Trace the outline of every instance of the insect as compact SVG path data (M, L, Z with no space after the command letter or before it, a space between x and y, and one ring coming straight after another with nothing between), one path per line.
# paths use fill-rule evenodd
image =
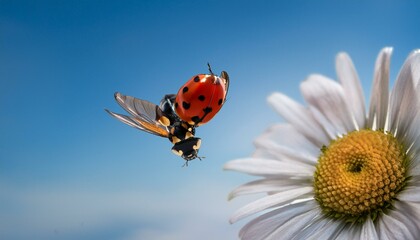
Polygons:
M168 138L173 145L172 152L186 160L186 165L190 161L196 158L202 159L198 155L201 144L201 139L195 136L195 128L209 121L218 112L225 101L229 83L229 78L227 73L223 71L220 77L213 74L209 65L210 74L200 74L193 77L179 90L178 95L172 94L165 95L160 102L159 106L147 101L124 95L118 92L114 94L115 99L120 106L130 114L129 116L112 112L106 109L109 114L125 124L143 131L162 137ZM177 103L177 99L183 99L179 101L190 103L190 108L181 107ZM201 86L195 86L191 82L197 77L204 81L197 83ZM188 91L181 90L186 87L189 87L190 95L184 94ZM208 97L207 101L202 101L200 96ZM223 99L219 105L219 99ZM181 111L175 111L178 107ZM178 97L181 91L182 96ZM190 93L196 91L198 93ZM180 115L182 111L182 118Z
M206 123L212 119L222 107L225 102L229 86L229 77L226 71L222 71L220 76L214 75L209 64L208 65L210 74L199 74L194 76L180 88L176 96L174 107L179 118L193 126L199 126Z

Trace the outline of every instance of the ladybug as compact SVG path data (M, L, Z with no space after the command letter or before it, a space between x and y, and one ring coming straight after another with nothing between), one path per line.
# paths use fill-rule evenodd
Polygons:
M184 121L193 126L199 126L205 124L213 118L222 107L225 102L229 86L229 77L226 71L222 71L219 77L213 73L209 64L208 65L210 74L199 74L194 76L180 88L176 96L174 107L177 115Z
M147 101L124 95L118 92L114 93L114 98L120 106L131 115L126 115L115 113L105 109L110 115L122 122L130 126L149 133L162 137L168 138L173 145L172 152L186 160L185 166L190 161L196 158L202 159L198 155L201 144L201 139L195 136L195 128L211 120L220 109L225 102L229 84L229 78L226 72L222 70L221 77L214 75L208 63L210 74L199 74L193 77L179 89L178 94L168 94L164 96L160 102L159 106Z

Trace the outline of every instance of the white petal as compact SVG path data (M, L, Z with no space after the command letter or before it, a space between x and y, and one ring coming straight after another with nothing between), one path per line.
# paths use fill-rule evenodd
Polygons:
M408 147L411 143L412 145L407 153L415 156L419 155L420 151L420 127L419 129L420 123L420 111L417 111L415 116L411 121L408 128L407 133L403 141ZM420 92L416 95L420 96ZM420 107L420 104L418 104L418 107Z
M254 141L254 142L257 147L257 149L261 148L277 152L279 156L287 157L291 157L303 161L312 165L314 165L320 152L320 148L317 147L305 137L297 131L294 127L289 124L278 124L271 127L263 134Z
M294 237L294 239L327 239L328 237L321 238L317 237L318 238L314 238L312 237L318 233L323 232L334 220L330 218L326 218L321 214L318 216L309 223L305 228L300 230Z
M402 223L407 229L408 230L407 235L415 236L419 236L420 234L420 224L418 214L418 209L413 209L412 205L407 204L403 202L397 202L394 204L395 210L390 213L390 216L395 219Z
M413 77L412 72L412 64L418 62L420 55L420 51L416 51L411 53L405 62L398 76L390 97L390 130L395 134L401 139L405 136L407 132L412 119L414 118L417 112L418 108L418 97L415 89Z
M313 167L309 167L309 165L303 165L298 162L287 162L268 159L248 158L233 160L225 164L224 167L225 170L232 170L247 173L253 175L257 175L266 176L275 175L279 177L284 176L294 176L309 177L307 178L313 177L314 169Z
M360 236L361 234L362 227L358 224L352 223L350 223L343 227L343 230L338 234L336 238L340 240L347 240L354 239L357 237L355 236Z
M279 227L272 232L265 239L269 240L288 239L295 239L295 236L300 233L300 231L306 227L311 224L312 220L321 214L323 214L319 211L321 210L315 209L294 218L290 220L283 225Z
M411 182L416 182L418 186L419 184L420 186L420 178L419 180L420 172L420 141L416 141L410 150L411 154L411 160L409 165L408 168L407 174L412 177Z
M305 107L286 96L280 93L274 93L268 97L268 101L275 110L288 122L296 128L296 130L302 134L315 144L316 146L320 148L324 145L327 145L331 140L322 129L322 127L318 124L310 113Z
M400 213L400 218L405 219L407 218L413 225L409 228L411 228L414 235L420 235L420 203L416 202L407 202L400 201L396 202L395 207Z
M288 124L277 124L272 126L264 133L256 139L256 142L263 140L268 140L279 145L289 148L293 151L300 151L312 156L317 156L319 153L319 148L311 142L295 129L292 125Z
M304 164L312 166L315 166L317 162L317 157L313 156L305 155L298 152L293 151L293 152L289 149L284 147L272 144L268 145L263 145L265 146L264 148L260 147L260 143L256 144L257 148L252 155L253 158L261 158L277 160L284 161L304 163ZM273 148L268 148L271 147Z
M392 240L396 239L393 235L393 229L389 229L387 225L385 225L382 219L380 219L376 222L375 227L376 227L379 239L384 240Z
M364 128L366 119L365 102L363 92L360 81L352 61L349 56L345 53L339 53L336 59L336 69L338 78L341 83L344 89L345 99L352 112L357 123L359 129Z
M416 89L417 93L420 93L420 85L419 87L420 81L420 49L415 49L417 50L412 51L409 56L408 58L411 58L410 67L411 74L413 81L415 87L416 85Z
M309 109L316 120L323 128L331 140L333 140L337 138L337 136L341 136L342 134L343 133L339 133L336 129L323 114L318 109L313 106L309 106ZM326 144L329 145L329 144L330 143Z
M419 150L418 144L420 146L419 140L420 142L420 130L419 126L420 122L420 83L419 85L420 77L420 49L412 53L409 58L411 59L409 69L410 75L414 85L415 89L414 93L416 98L411 99L411 106L410 112L414 112L415 117L411 114L407 116L412 118L406 119L408 126L406 132L406 137L405 141L407 144L417 142L415 146L415 151Z
M378 219L377 228L377 232L380 240L381 239L396 239L413 240L417 239L413 236L412 236L408 228L403 223L389 215L384 214Z
M419 59L420 49L419 49L412 51L412 54L416 56L411 65L411 69L414 82L414 84L416 87L417 85L416 90L419 90L420 78L420 64Z
M241 195L257 193L270 192L280 192L296 188L302 186L309 185L307 179L301 180L303 179L279 179L269 178L267 179L263 179L250 182L240 186L235 189L230 193L228 198L229 200Z
M315 233L309 238L307 238L313 240L326 239L336 239L336 238L345 228L347 224L345 222L341 221L336 221L332 220L334 221L330 221L328 225L325 226L322 230Z
M311 173L315 171L315 167L317 163L317 158L313 156L299 154L299 152L293 152L289 149L281 146L270 143L259 142L255 145L257 145L257 150L253 153L252 158L262 158L281 161L282 162L290 164L297 165L310 169ZM260 147L259 148L260 144L264 144L265 148Z
M355 123L352 115L345 100L344 92L342 86L336 82L321 75L310 75L301 85L301 91L306 101L324 115L332 124L338 134L343 134L352 131L356 129Z
M280 227L291 219L298 218L303 215L315 209L319 211L317 203L313 200L308 200L310 201L296 203L279 208L266 213L254 219L248 223L240 230L239 235L242 240L248 239L253 240L265 239L266 237L276 229Z
M389 78L390 60L392 52L392 48L384 48L380 53L377 58L375 66L373 84L370 102L370 105L368 121L368 126L366 127L372 128L376 125L375 129L380 129L389 130L387 126L385 126L388 111L389 89Z
M276 194L267 196L250 203L244 206L235 212L230 218L230 222L233 223L243 218L253 214L275 206L280 206L291 202L298 199L300 197L305 196L313 191L312 185L307 187L302 187L289 190Z
M374 224L371 218L367 218L366 222L363 224L361 233L360 238L362 240L379 240Z
M404 201L420 203L420 187L418 186L410 186L405 189L400 193L399 193L397 197L400 201Z

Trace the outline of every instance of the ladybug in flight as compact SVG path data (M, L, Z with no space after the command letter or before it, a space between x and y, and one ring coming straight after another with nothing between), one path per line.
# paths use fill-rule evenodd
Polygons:
M185 84L180 89L177 95L173 94L169 94L165 95L158 106L145 100L139 99L116 92L114 96L118 104L132 116L118 114L105 109L111 115L122 122L128 125L143 131L159 136L168 138L174 146L172 148L173 153L184 158L187 162L196 158L202 159L197 156L201 143L201 139L195 136L195 128L209 121L221 108L226 100L226 97L229 85L229 75L223 70L220 76L213 74L209 65L210 74L199 74L193 77Z
M223 105L226 99L229 85L229 78L227 72L222 71L221 76L214 75L209 64L208 65L210 74L199 74L193 77L185 84L180 88L176 97L174 106L176 113L179 117L179 118L193 126L199 126L206 123L213 118Z

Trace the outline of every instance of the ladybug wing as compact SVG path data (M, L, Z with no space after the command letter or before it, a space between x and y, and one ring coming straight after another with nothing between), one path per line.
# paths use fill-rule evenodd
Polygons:
M160 108L156 105L147 101L138 99L130 96L126 96L121 94L117 92L114 96L119 105L133 116L128 116L120 114L114 113L108 110L106 110L109 114L122 122L130 126L138 129L158 136L165 137L169 137L169 132L167 127L161 124L158 120L164 115Z
M225 79L225 83L226 95L225 99L226 99L228 92L230 80L229 82L229 76L227 72L226 71L222 71L220 76L224 79Z
M158 125L151 123L146 122L134 117L124 115L115 113L105 109L109 114L117 119L122 122L130 126L149 133L159 136L163 137L167 137L170 135L169 134L168 130L164 129L163 126Z
M156 105L145 100L138 99L130 96L125 96L118 92L114 94L115 99L121 107L125 109L129 113L133 116L150 123L155 123L161 125L158 121L164 114L160 108Z

